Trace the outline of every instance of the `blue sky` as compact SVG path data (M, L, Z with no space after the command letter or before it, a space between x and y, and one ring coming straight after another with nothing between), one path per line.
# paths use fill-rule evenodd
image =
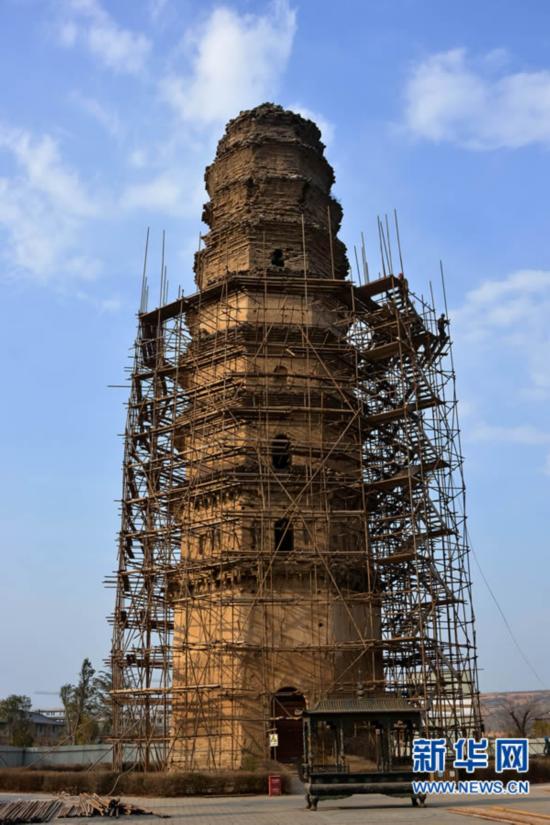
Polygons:
M550 329L550 212L548 204L550 129L550 6L533 0L446 3L418 0L320 2L316 0L217 3L186 0L4 0L0 5L2 96L0 103L0 247L2 282L3 403L0 410L1 456L2 566L0 576L0 697L14 691L31 695L36 706L56 704L50 692L74 677L84 655L99 668L110 647L106 618L114 595L101 582L114 568L125 392L106 385L123 383L134 333L146 226L152 229L151 282L160 263L160 234L166 229L168 274L172 292L192 289L192 257L201 230L202 176L228 117L268 99L313 116L322 127L345 216L342 237L351 250L364 230L371 267L376 259L376 215L398 208L406 273L419 293L438 280L438 261L444 259L453 320L469 502L469 528L478 558L541 682L518 656L473 562L482 689L517 690L550 687L548 501L550 482Z

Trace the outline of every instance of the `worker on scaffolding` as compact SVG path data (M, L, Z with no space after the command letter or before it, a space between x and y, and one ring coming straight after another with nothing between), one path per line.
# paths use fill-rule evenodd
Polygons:
M449 324L448 319L443 312L438 319L437 324L440 344L446 343L448 339L447 328Z

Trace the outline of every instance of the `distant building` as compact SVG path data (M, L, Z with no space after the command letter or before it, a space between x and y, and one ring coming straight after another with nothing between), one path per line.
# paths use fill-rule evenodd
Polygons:
M65 731L65 720L63 711L36 710L31 712L32 733L35 745L57 744L63 736Z
M63 710L34 710L29 713L30 731L33 741L33 745L52 745L59 744L65 732L65 722ZM0 719L0 744L7 745L11 744L10 739L9 723L7 721Z

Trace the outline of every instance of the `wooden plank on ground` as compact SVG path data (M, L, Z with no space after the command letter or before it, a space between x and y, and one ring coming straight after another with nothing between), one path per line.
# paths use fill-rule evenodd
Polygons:
M509 825L546 825L550 820L550 816L532 811L528 811L500 806L473 806L462 808L448 808L449 812L494 822L509 823Z

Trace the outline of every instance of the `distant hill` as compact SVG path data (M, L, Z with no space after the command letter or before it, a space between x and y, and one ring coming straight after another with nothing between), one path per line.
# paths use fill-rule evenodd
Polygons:
M521 723L527 714L526 724L527 734L531 732L534 721L538 718L548 717L550 722L550 690L498 692L481 693L481 704L486 733L491 734L513 734L518 735L519 732L512 716L513 713Z

